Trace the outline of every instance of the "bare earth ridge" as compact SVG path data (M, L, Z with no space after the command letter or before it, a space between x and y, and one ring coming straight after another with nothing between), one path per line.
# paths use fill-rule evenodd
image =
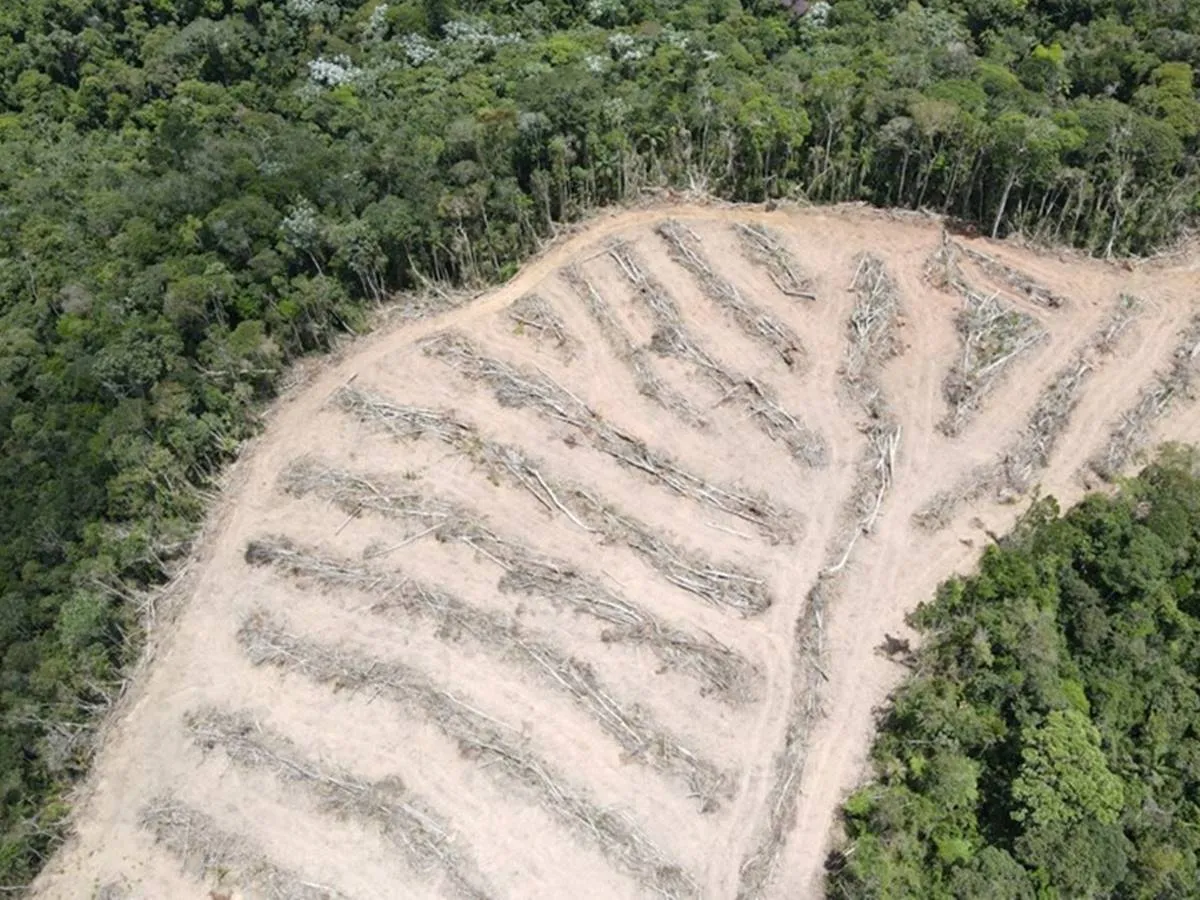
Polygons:
M504 287L446 315L385 329L357 342L274 408L267 429L235 466L177 601L165 608L150 657L113 720L76 814L75 833L34 884L35 897L177 898L610 897L817 897L840 803L864 774L874 713L905 672L878 648L944 577L969 570L992 535L1005 532L1037 489L1068 505L1166 440L1200 441L1200 417L1190 391L1200 364L1200 276L1187 258L1130 267L944 234L938 222L853 208L795 211L676 206L605 215L541 256Z

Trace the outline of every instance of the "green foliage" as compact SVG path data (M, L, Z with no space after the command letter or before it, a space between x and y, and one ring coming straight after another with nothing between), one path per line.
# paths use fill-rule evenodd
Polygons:
M1107 769L1106 761L1100 747L1100 735L1085 714L1075 709L1050 710L1044 722L1029 729L1022 737L1021 767L1012 784L1013 820L1035 827L1070 826L1088 817L1103 825L1115 824L1123 804L1123 786L1121 780Z
M86 2L27 0L0 9L0 522L0 885L27 880L56 834L56 799L85 763L88 727L137 644L136 592L160 581L184 552L217 471L249 434L285 363L363 325L366 309L426 279L482 282L505 278L557 225L650 188L686 185L743 201L785 197L932 208L1000 233L1018 231L1103 252L1139 252L1173 239L1198 213L1200 117L1194 74L1200 63L1200 7L1191 3L1071 0L836 0L797 20L776 0L598 0L485 3L474 0L145 0ZM1084 696L1083 660L1062 650L1050 598L971 643L965 665L1006 667L989 688L1029 712L1038 707L1091 709L1101 729L1124 726L1142 702L1140 674ZM987 746L1017 742L999 709L940 686L912 694L905 715L931 715ZM1080 580L1076 629L1089 646L1107 646L1109 588ZM1002 874L1008 858L971 856L977 843L949 830L936 836L936 857L955 870ZM960 760L930 752L897 756L929 790L970 781ZM1193 863L1167 842L1138 844L1128 863L1173 884ZM1158 607L1148 601L1122 652L1142 659ZM1191 700L1168 690L1146 728L1159 734ZM1158 583L1161 546L1138 544L1138 581ZM1192 574L1178 573L1163 595L1190 616ZM998 804L980 775L980 804ZM1045 571L1014 573L1036 587Z
M926 635L913 676L894 698L873 749L877 780L856 792L844 808L850 842L828 884L833 897L1051 897L1181 898L1194 896L1200 870L1200 623L1200 479L1195 454L1176 448L1111 497L1091 496L1062 518L1051 500L1038 503L1009 539L986 553L978 576L947 583L913 618Z

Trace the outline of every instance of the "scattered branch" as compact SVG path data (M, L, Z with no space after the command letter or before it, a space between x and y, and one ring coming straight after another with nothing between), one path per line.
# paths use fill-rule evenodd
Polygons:
M656 328L650 347L659 354L678 358L688 363L713 384L725 402L733 401L741 405L758 428L772 440L784 443L792 457L806 466L819 467L828 462L828 449L822 436L806 427L801 420L784 409L770 386L749 376L728 370L715 360L687 329L675 301L658 282L648 277L628 244L618 243L609 248L609 254L634 287L637 295L649 311Z
M535 755L519 737L521 731L481 713L447 691L434 685L423 674L396 663L364 657L360 652L313 643L293 635L263 613L253 614L245 621L237 636L254 665L272 665L337 689L366 690L427 719L457 744L464 757L477 761L482 771L524 791L646 888L668 899L698 896L696 885L677 864L673 863L623 815L600 807L583 789L568 784L549 762Z
M346 507L366 505L361 498L371 498L378 513L411 525L415 534L432 533L439 541L460 543L470 547L503 569L500 588L545 598L614 626L603 634L606 641L648 646L666 667L700 680L702 693L735 705L754 698L761 675L744 657L707 635L691 635L666 623L585 574L569 562L537 553L516 541L496 534L477 511L410 491L389 487L384 479L363 477L321 465L309 459L293 464L283 475L289 491L300 496L310 492ZM674 582L713 603L769 603L763 582L735 570L728 571L678 556L674 549L634 522L626 522L604 506L582 507L578 489L560 485L559 490L590 520L605 539L639 543L635 548Z
M691 273L706 295L731 316L743 332L776 354L790 368L799 370L804 368L806 355L799 336L791 327L745 298L733 283L717 273L701 247L699 237L677 221L669 219L657 225L655 230L667 244L672 257Z
M816 297L811 288L811 281L776 234L769 228L756 224L735 223L733 227L746 254L755 263L765 268L772 281L783 295L814 301Z
M141 825L153 834L155 840L180 860L186 870L201 880L215 879L219 882L232 882L266 900L346 900L346 895L334 889L314 884L270 861L256 844L244 835L223 831L210 816L169 795L163 795L153 800L141 811Z
M565 362L570 362L577 354L581 343L567 330L565 322L546 299L537 294L525 294L509 305L506 312L518 333L530 333L539 341L551 339L556 350Z

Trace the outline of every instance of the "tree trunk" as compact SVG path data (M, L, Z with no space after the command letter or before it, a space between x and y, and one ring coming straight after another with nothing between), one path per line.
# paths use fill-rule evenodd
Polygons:
M1011 191L1017 179L1017 169L1012 169L1009 173L995 218L991 232L991 237L994 239L998 237L998 232L1007 206Z

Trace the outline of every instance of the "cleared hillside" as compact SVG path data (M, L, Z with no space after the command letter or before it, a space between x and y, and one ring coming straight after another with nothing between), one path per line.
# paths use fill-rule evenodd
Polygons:
M181 897L228 890L245 897L428 897L792 897L817 893L837 807L862 773L875 709L904 672L877 649L944 576L967 568L1037 487L1067 501L1131 466L1153 442L1200 438L1190 387L1200 364L1197 271L1184 262L1129 269L946 235L936 222L850 210L792 213L682 207L608 216L541 257L505 287L454 312L365 338L277 408L265 433L238 464L178 602L164 610L152 663L134 686L100 756L72 838L38 879L40 897Z

